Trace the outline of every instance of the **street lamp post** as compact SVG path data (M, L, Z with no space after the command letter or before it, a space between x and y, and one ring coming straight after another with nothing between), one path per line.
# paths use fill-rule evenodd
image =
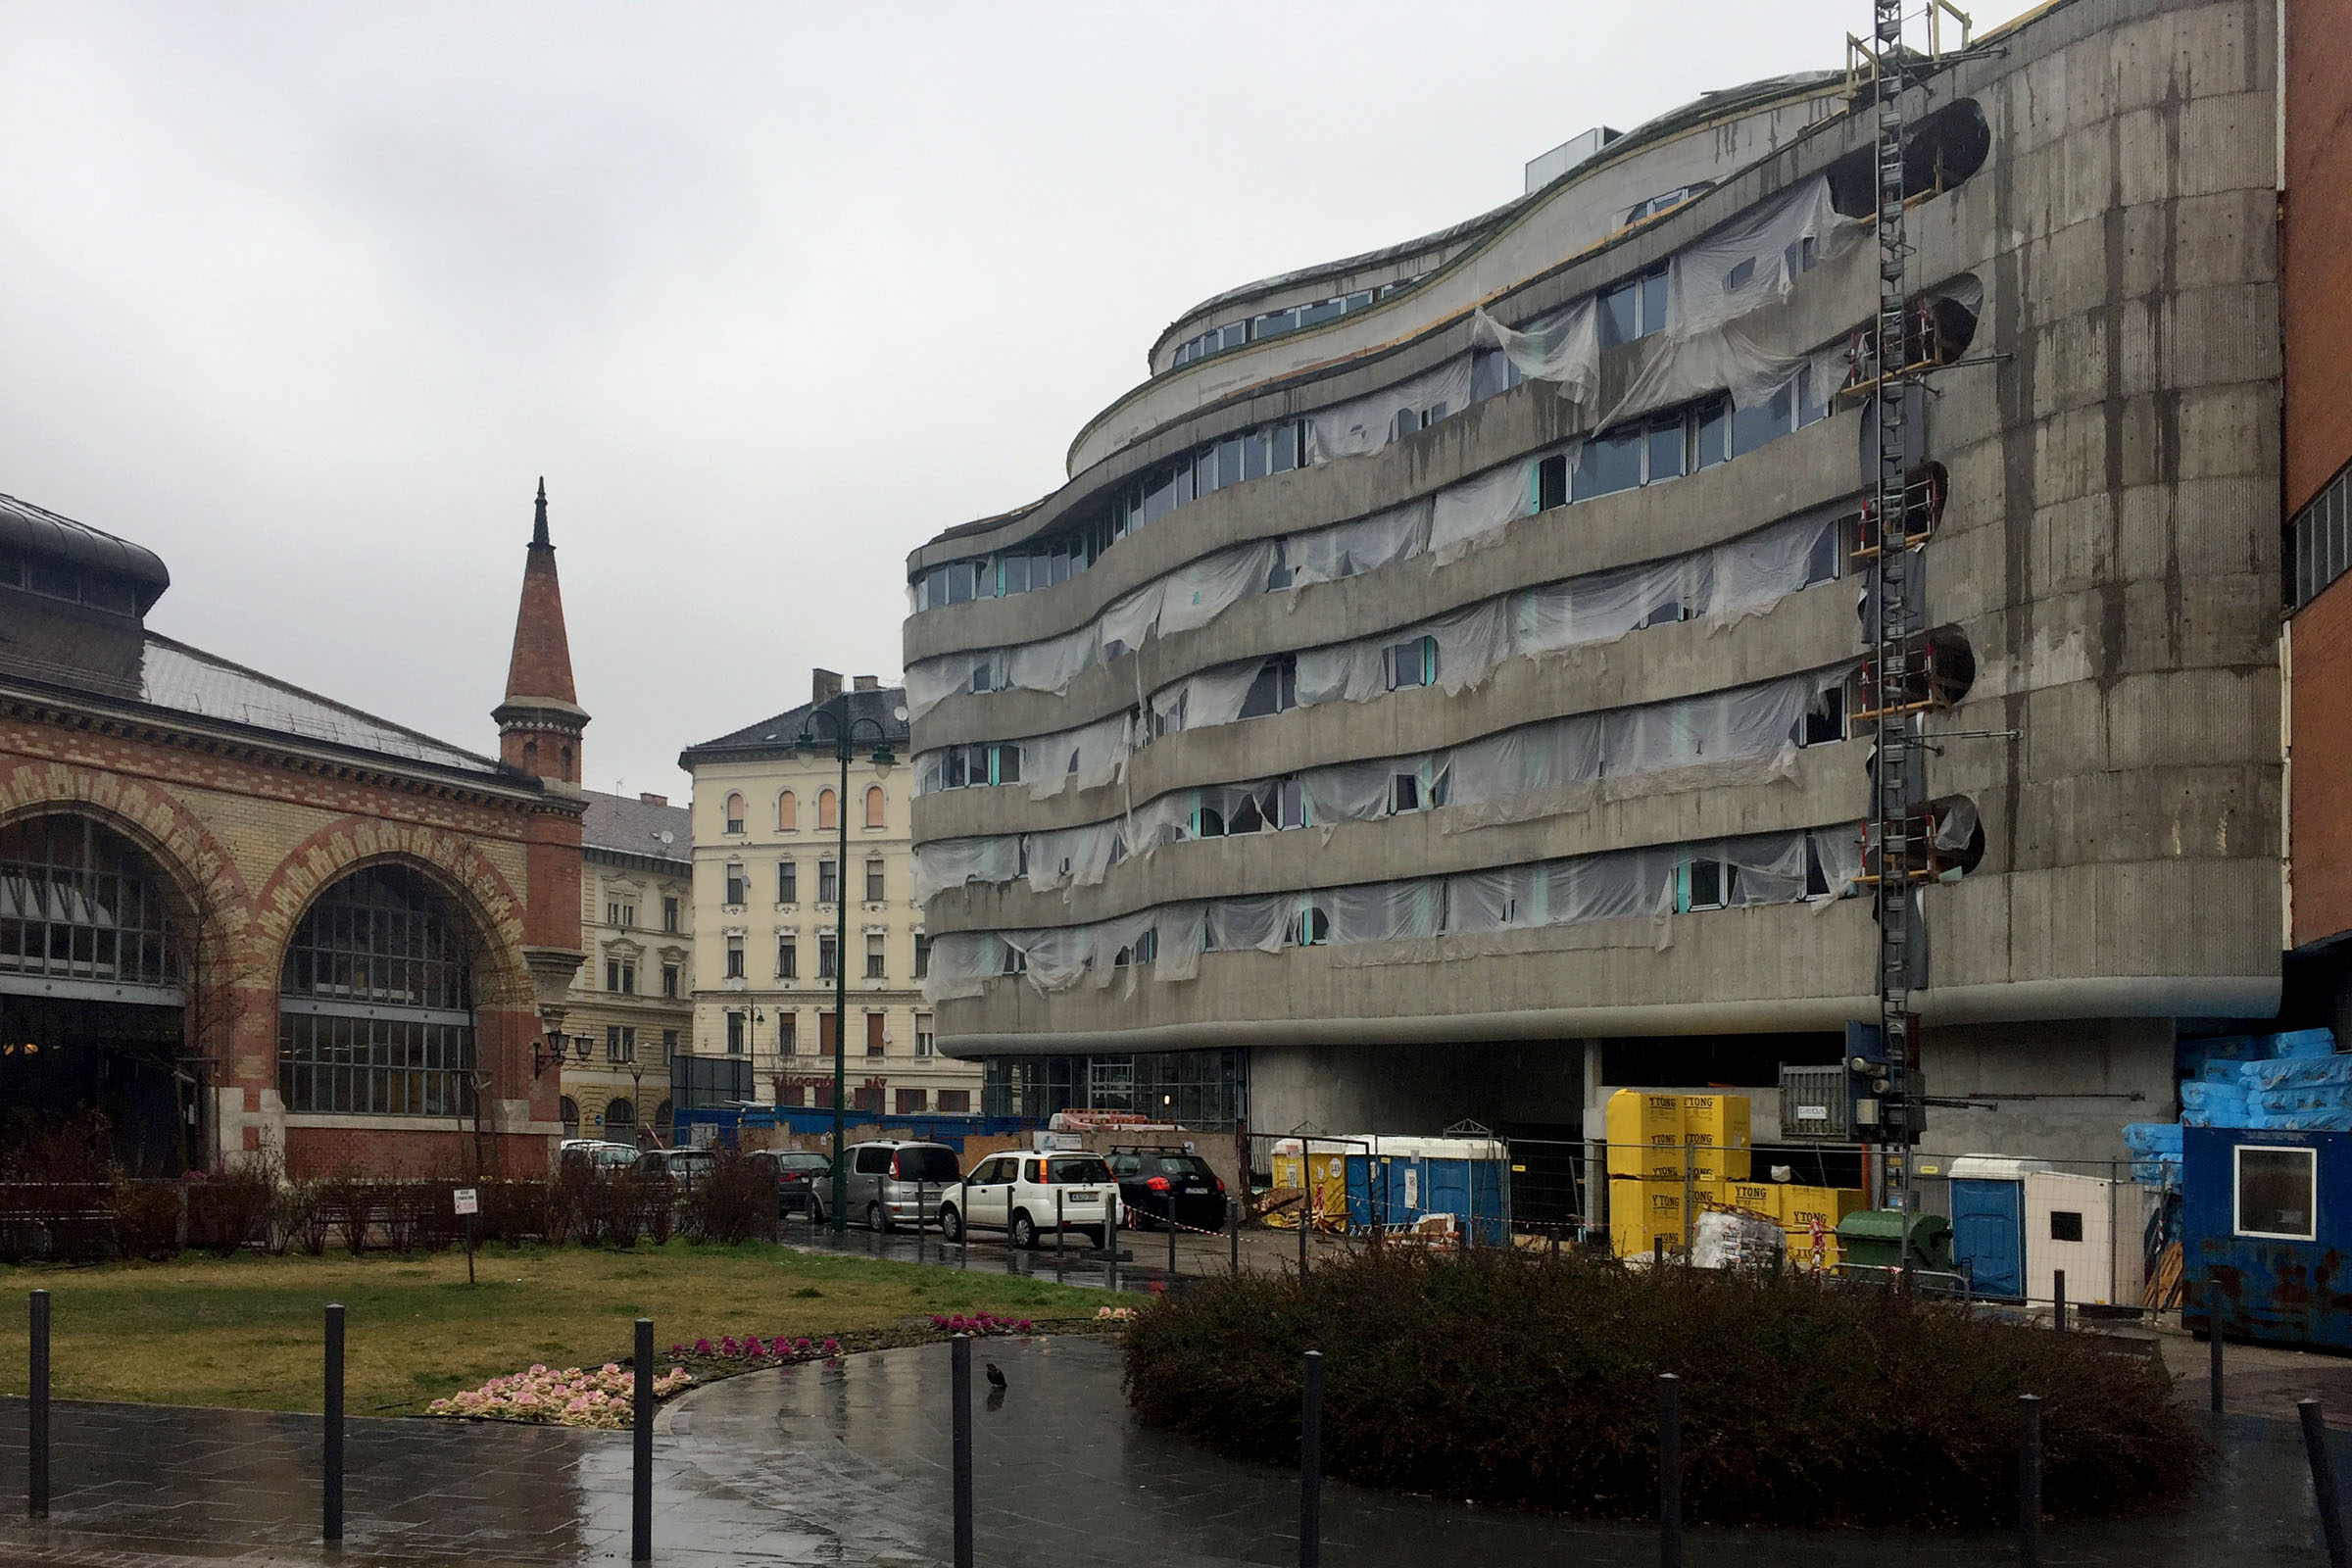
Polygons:
M833 718L832 746L839 765L839 784L835 798L837 834L835 894L836 911L832 1154L830 1177L831 1197L827 1208L830 1229L839 1232L846 1228L846 1170L843 1159L846 1131L846 983L848 951L846 943L848 781L858 724L871 725L877 741L870 760L885 768L895 760L887 743L888 731L877 719L851 717L847 708L854 691L842 691L812 708L795 742L796 750L815 753L821 742L813 727L819 715Z

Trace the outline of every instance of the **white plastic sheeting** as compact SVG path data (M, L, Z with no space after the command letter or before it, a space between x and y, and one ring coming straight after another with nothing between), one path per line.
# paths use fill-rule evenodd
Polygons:
M1304 820L1284 825L1329 825L1442 806L1459 808L1447 827L1465 829L1587 808L1616 781L1629 781L1629 794L1695 789L1739 773L1761 778L1784 776L1793 767L1799 722L1851 674L1847 665L1641 707L1572 715L1519 727L1452 748L1309 768L1296 775ZM1284 779L1270 779L1177 790L1140 805L1123 817L1070 829L1021 836L939 841L916 850L917 898L969 881L1007 883L1024 873L1033 891L1098 884L1125 857L1203 837L1203 812L1217 819L1205 836L1279 829ZM1400 796L1397 779L1412 780L1411 797ZM1238 829L1252 819L1267 827Z
M1827 262L1858 237L1859 223L1837 213L1832 202L1827 174L1802 181L1778 201L1750 211L1674 254L1668 266L1666 334L1687 342L1765 306L1784 301L1805 269L1804 248L1811 245L1814 265Z
M1307 462L1320 463L1376 452L1399 436L1399 414L1414 415L1410 429L1417 430L1425 417L1430 421L1464 411L1470 405L1473 356L1465 353L1393 386L1325 409L1307 416Z
M1507 595L1476 604L1427 620L1371 637L1301 651L1298 657L1297 699L1300 708L1338 700L1364 702L1389 692L1389 651L1430 640L1437 646L1436 685L1452 694L1478 684L1512 652ZM1188 719L1188 728L1199 728L1208 721L1195 714ZM1404 684L1421 685L1418 668Z
M1459 558L1479 540L1535 510L1530 462L1519 462L1498 466L1469 480L1442 489L1433 497L1429 546L1441 565Z
M948 934L935 939L924 995L933 1002L981 994L990 979L1015 971L1012 954L1030 984L1045 992L1068 990L1090 976L1097 987L1138 967L1137 946L1151 933L1154 981L1196 978L1200 952L1278 952L1304 939L1341 948L1416 943L1415 952L1444 958L1448 938L1580 922L1665 916L1674 910L1685 868L1694 858L1736 868L1726 902L1742 906L1804 901L1809 855L1833 866L1833 842L1858 840L1856 825L1757 835L1680 846L1657 846L1456 874L1169 905L1084 926ZM1838 872L1831 870L1834 891L1843 892Z
M1598 298L1595 294L1535 318L1516 330L1503 324L1480 308L1473 309L1472 343L1499 350L1524 378L1554 383L1562 399L1582 404L1597 390L1600 355Z

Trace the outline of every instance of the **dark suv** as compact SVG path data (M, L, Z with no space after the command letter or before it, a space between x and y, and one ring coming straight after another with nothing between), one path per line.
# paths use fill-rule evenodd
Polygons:
M825 1184L831 1161L824 1154L786 1150L780 1151L760 1150L752 1152L749 1157L772 1173L777 1196L779 1216L803 1213L814 1215L817 1201L815 1194Z
M1112 1151L1107 1157L1119 1183L1124 1222L1141 1227L1154 1227L1172 1215L1180 1226L1203 1230L1222 1230L1227 1220L1227 1199L1224 1186L1203 1157L1179 1152L1130 1149Z

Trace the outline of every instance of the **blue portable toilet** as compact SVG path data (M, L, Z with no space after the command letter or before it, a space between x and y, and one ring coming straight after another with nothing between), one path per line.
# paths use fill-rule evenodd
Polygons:
M1349 1215L1391 1227L1404 1227L1434 1214L1453 1214L1457 1229L1483 1246L1504 1246L1509 1236L1508 1148L1499 1139L1475 1137L1402 1137L1377 1139L1365 1156L1348 1156Z
M2050 1170L2047 1160L1972 1153L1953 1159L1948 1167L1953 1259L1969 1279L1972 1295L1996 1299L2024 1299L2026 1291L2024 1177L2029 1173Z
M2352 1349L2352 1294L2346 1294L2342 1258L2352 1248L2352 1133L2273 1128L2190 1127L2183 1129L2181 1222L2185 1327L2210 1331L2213 1287L2221 1287L2224 1334L2282 1344Z

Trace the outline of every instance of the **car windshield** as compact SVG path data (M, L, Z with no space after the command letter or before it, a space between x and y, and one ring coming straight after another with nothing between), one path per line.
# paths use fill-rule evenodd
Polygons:
M1101 1156L1089 1154L1054 1156L1047 1161L1048 1183L1056 1185L1109 1181L1111 1176L1108 1165Z
M1209 1176L1210 1169L1205 1160L1198 1155L1167 1155L1147 1156L1144 1162L1144 1171L1172 1177L1193 1176Z
M778 1163L781 1168L794 1171L820 1171L828 1168L829 1162L824 1155L805 1153L788 1153L778 1157Z
M959 1180L961 1174L958 1159L954 1151L943 1147L910 1147L898 1151L894 1174L899 1181L953 1183Z

